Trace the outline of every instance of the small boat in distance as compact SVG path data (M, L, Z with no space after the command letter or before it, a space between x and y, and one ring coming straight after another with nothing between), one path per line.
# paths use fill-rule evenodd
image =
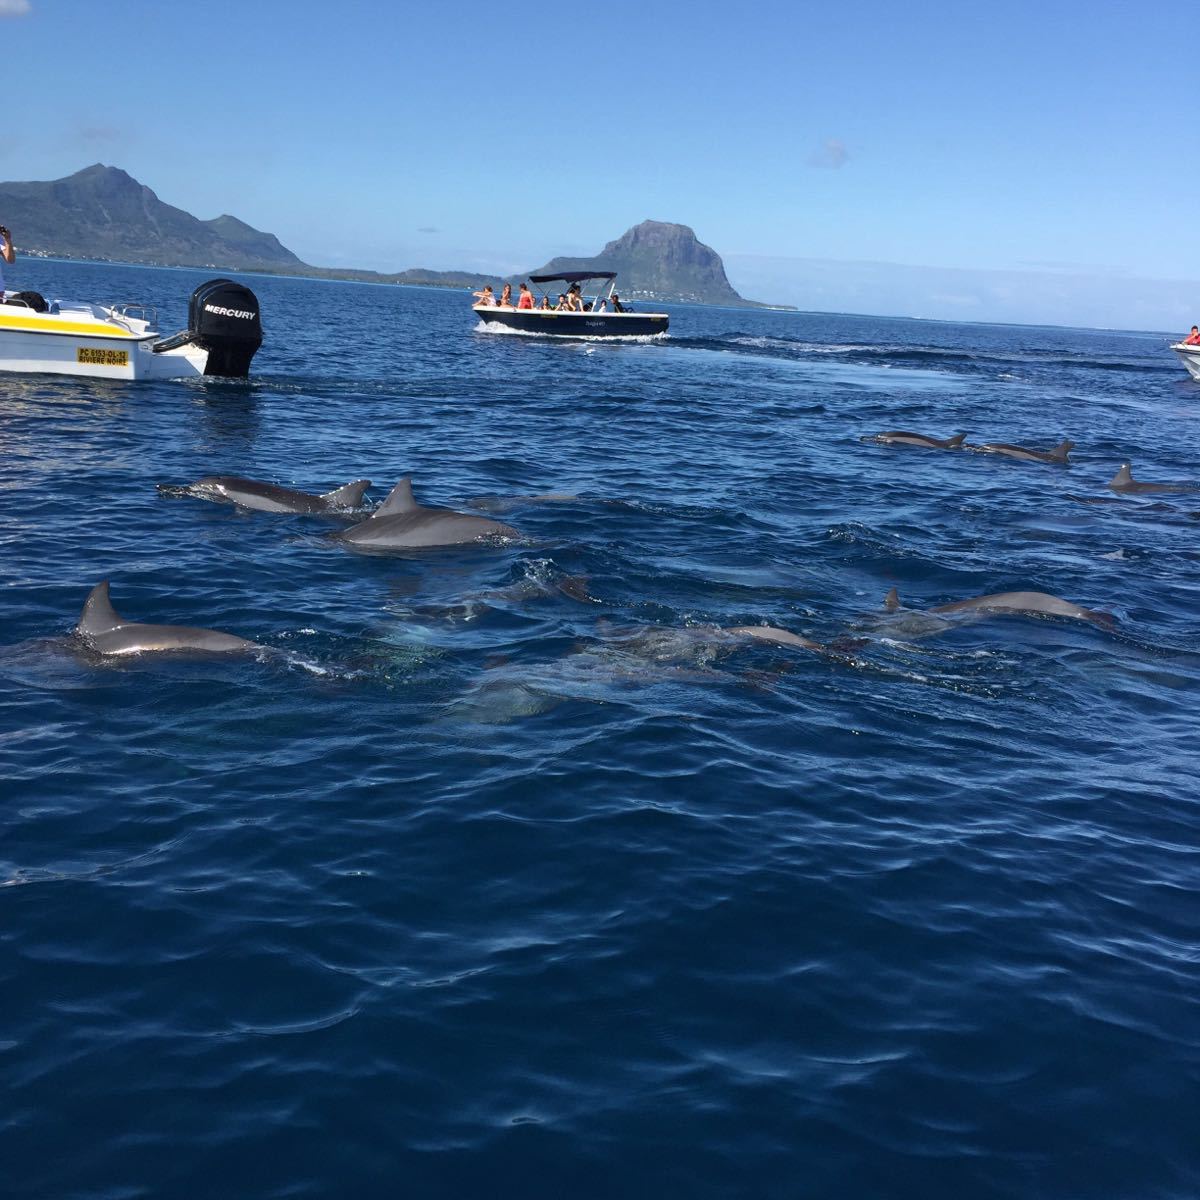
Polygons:
M0 306L0 372L43 373L118 380L169 379L202 376L246 378L252 358L263 341L258 299L249 288L228 279L213 279L199 286L190 297L187 329L164 340L158 331L156 309L133 303L104 306L87 302L47 301L38 293L11 293Z
M561 337L590 338L595 337L640 338L664 335L668 331L669 317L666 313L648 313L612 310L616 272L579 271L552 275L530 275L529 282L539 285L562 283L570 287L592 280L607 281L607 295L597 294L582 312L535 307L523 308L476 303L472 309L481 319L485 331L505 331ZM590 311L592 306L599 308L603 303L605 311Z
M1177 353L1189 373L1194 380L1200 382L1200 344L1189 344L1182 342L1170 346Z

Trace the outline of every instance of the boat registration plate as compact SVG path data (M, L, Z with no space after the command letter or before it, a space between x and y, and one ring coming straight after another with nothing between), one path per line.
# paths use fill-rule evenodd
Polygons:
M97 365L117 367L125 367L129 365L129 355L127 350L114 350L84 347L77 350L77 362L81 364Z

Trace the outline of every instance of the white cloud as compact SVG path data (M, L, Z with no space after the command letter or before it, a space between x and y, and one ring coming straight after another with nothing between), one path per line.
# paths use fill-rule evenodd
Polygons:
M808 165L815 167L829 169L840 169L849 159L849 154L845 145L841 140L834 138L828 138L809 156Z
M31 11L29 0L0 0L0 18L21 16L28 15Z

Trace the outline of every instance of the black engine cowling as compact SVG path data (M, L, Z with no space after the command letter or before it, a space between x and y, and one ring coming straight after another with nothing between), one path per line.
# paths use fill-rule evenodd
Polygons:
M222 278L208 281L195 290L189 301L188 331L193 341L208 352L205 376L244 377L248 375L250 364L263 339L259 303L255 294L248 288L231 280Z

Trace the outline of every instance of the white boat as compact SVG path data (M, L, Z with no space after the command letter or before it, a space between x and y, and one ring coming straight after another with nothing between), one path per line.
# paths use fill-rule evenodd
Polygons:
M1200 344L1186 344L1181 342L1170 346L1179 356L1193 379L1200 381Z
M38 293L8 293L0 307L0 371L56 374L118 380L166 379L202 376L246 377L253 357L263 340L258 299L250 289L228 279L215 279L197 287L189 303L189 328L165 340L157 329L157 313L152 307L130 303L108 306L57 300L46 302Z

